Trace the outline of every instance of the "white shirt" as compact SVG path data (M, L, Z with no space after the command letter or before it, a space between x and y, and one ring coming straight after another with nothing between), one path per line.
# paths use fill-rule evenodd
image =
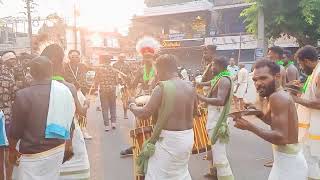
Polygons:
M238 74L239 68L239 67L235 65L233 66L229 65L227 68L228 71L231 72L232 76L236 76Z
M183 80L188 80L189 82L189 77L188 73L186 69L182 69L181 72L181 73Z
M249 73L247 69L243 68L242 67L238 73L238 83L241 84L246 84L248 83Z

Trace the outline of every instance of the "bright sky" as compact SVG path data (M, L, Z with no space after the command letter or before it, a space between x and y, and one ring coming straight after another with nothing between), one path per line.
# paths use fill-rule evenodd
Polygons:
M33 0L40 5L35 7L36 11L34 14L36 16L40 16L44 17L49 14L56 12L61 15L67 18L70 23L72 23L73 8L75 2L79 8L80 6L80 12L79 23L81 26L85 26L95 30L105 30L110 31L116 28L121 32L125 32L130 22L131 17L135 14L142 14L144 6L144 0ZM24 14L18 13L24 11L23 7L25 6L23 0L2 0L3 4L0 4L0 17L13 16L21 16Z

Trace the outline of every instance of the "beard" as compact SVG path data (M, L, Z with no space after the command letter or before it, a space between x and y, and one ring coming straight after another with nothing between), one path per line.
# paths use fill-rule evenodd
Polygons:
M276 91L276 80L273 80L271 83L263 87L261 87L258 89L257 90L259 94L259 96L265 98L263 97L268 97Z
M313 71L313 69L307 66L305 68L304 66L303 72L307 73L305 74L307 75L311 75Z

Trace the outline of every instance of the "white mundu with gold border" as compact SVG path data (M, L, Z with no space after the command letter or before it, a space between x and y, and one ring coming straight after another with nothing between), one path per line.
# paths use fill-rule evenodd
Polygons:
M309 171L309 178L320 179L320 169L319 165L320 155L320 120L319 122L320 114L320 110L313 109L307 108L299 104L297 109L299 120L299 141L304 144L304 151L305 157L308 163ZM311 80L307 87L306 92L302 96L303 99L313 100L316 99L316 91L317 87L316 82L318 76L320 72L320 63L318 63L311 76Z

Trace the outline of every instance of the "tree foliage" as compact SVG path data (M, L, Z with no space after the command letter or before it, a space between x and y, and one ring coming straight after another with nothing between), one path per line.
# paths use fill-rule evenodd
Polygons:
M270 39L271 38L275 39L283 35L287 35L295 37L300 45L305 45L307 44L316 45L317 40L320 39L320 0L246 0L249 2L254 2L255 4L243 10L241 14L245 19L246 27L247 32L257 34L258 20L258 14L260 7L263 10L265 19L265 30L266 38Z

